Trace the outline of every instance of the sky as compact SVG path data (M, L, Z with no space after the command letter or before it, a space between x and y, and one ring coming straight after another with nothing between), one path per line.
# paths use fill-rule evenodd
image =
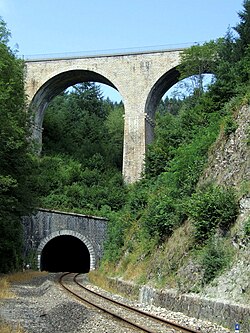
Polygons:
M12 35L10 46L18 49L19 56L53 55L57 54L66 55L77 53L93 52L95 54L104 50L110 50L110 53L121 49L128 50L159 48L167 48L184 47L196 43L200 43L221 37L225 35L229 27L234 27L239 21L238 12L242 10L243 0L107 0L0 0L0 15L5 22Z

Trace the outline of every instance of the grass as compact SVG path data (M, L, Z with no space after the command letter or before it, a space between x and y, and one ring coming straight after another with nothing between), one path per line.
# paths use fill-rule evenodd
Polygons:
M4 278L0 278L0 300L4 299L13 298L15 297L14 293L11 291L10 287L10 283L7 279L6 277L2 277Z
M19 323L17 327L11 327L11 326L4 323L0 321L0 333L25 333L25 332L21 327Z
M44 276L48 274L47 272L43 272L30 270L29 270L22 272L18 272L11 274L5 275L5 276L10 283L15 283L32 280L34 278L40 276Z
M88 274L88 275L90 282L102 288L103 289L108 291L112 291L108 279L103 276L101 272L97 271L90 271Z
M38 276L43 276L47 274L47 272L42 272L34 271L30 270L30 271L11 273L13 274L5 274L1 276L0 277L0 300L6 299L9 298L14 298L15 296L13 292L11 290L11 283L16 283L26 281L28 281Z
M117 265L111 265L107 262L103 263L101 269L98 271L91 272L89 276L91 281L106 290L110 289L110 287L105 279L107 277L122 277L124 280L134 282L138 287L147 283L156 288L178 288L177 284L176 275L179 268L183 265L188 262L190 255L190 250L194 247L193 233L193 229L190 222L186 221L183 225L176 229L171 237L170 237L159 247L155 247L153 251L147 251L154 247L154 243L150 244L144 243L150 241L141 239L137 244L133 244L132 250L126 252Z
M99 271L92 271L88 273L89 281L93 284L104 290L105 290L111 293L120 295L120 296L128 298L133 300L137 300L138 298L138 292L126 286L122 289L120 284L117 285L117 281L116 279L108 278L103 272Z
M130 260L127 266L126 272L122 275L128 280L132 280L139 284L143 284L147 281L156 288L163 288L167 286L171 288L177 287L176 284L176 280L174 277L178 269L186 259L189 252L193 245L192 231L192 225L188 222L187 222L175 230L171 237L168 238L160 247L156 247L147 257L141 260L137 253L137 260ZM140 251L138 251L139 255Z
M42 272L34 271L30 270L30 271L12 273L10 274L5 274L1 276L0 277L0 300L6 299L9 298L14 298L15 296L13 292L11 290L11 283L16 283L26 281L28 281L38 276L42 276L47 274L47 272Z

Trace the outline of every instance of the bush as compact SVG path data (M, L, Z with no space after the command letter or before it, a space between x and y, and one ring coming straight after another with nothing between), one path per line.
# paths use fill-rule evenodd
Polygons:
M127 217L124 215L123 217L121 214L113 212L109 214L108 231L107 239L105 243L104 255L103 259L104 261L113 262L113 263L118 261L121 256L123 252L124 242L126 230L128 230L129 225L129 221Z
M212 238L208 243L203 249L201 255L201 264L203 271L203 283L204 285L208 283L214 279L223 269L227 267L231 260L232 254L230 250L226 245L223 239L217 238Z
M195 230L195 240L201 243L207 240L215 231L218 227L224 231L227 231L234 222L237 216L238 212L238 204L235 197L234 193L231 189L227 189L211 184L193 194L188 204L188 214L192 219L194 224Z
M236 121L235 121L231 115L225 118L224 128L224 132L227 137L232 133L234 133L238 127L238 125Z
M142 220L142 225L144 229L149 236L150 237L157 238L160 244L165 239L171 235L175 227L179 225L180 215L178 209L178 202L170 196L164 193L162 193L153 199L149 204L145 214Z
M246 222L244 228L244 232L247 237L250 237L250 217L249 217Z
M127 201L127 208L128 208L130 212L135 218L139 217L147 206L148 202L149 191L143 180L141 180L141 181L134 184L129 187Z

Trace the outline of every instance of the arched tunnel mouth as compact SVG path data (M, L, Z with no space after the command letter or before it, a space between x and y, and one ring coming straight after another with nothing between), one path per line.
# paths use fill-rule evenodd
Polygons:
M42 271L55 272L65 272L86 273L90 271L90 254L86 245L79 239L73 236L67 235L60 235L50 240L45 246L42 251L41 256L41 260L40 267Z

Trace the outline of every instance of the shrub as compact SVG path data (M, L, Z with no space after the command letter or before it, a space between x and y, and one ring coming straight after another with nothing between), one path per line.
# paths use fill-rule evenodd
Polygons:
M179 223L179 219L178 204L175 199L172 198L166 194L160 194L156 197L150 202L142 223L143 227L148 235L150 237L154 237L158 238L160 244L165 239L171 235L174 229Z
M235 196L232 190L211 184L193 194L188 204L188 214L192 219L194 224L195 230L195 238L199 243L206 241L215 231L218 227L225 231L233 224L237 216L238 212L238 204L236 200Z
M225 242L223 239L214 237L210 239L208 243L203 249L201 255L201 265L203 269L203 283L204 285L208 283L214 279L223 269L227 267L230 262L232 257L232 253L229 247L227 247Z
M225 118L224 128L224 132L227 137L231 134L235 132L238 127L238 125L236 121L235 121L231 115Z
M250 217L249 217L246 222L244 226L244 232L247 237L249 237L250 235Z
M124 242L126 229L127 231L129 227L129 221L127 216L117 213L113 212L109 214L108 230L107 235L108 236L105 244L104 255L103 260L106 261L111 262L113 263L118 261L122 254L124 250Z
M128 193L127 203L127 207L129 210L131 214L133 214L135 218L141 215L142 211L146 208L148 201L148 189L143 180L140 181L130 186Z

